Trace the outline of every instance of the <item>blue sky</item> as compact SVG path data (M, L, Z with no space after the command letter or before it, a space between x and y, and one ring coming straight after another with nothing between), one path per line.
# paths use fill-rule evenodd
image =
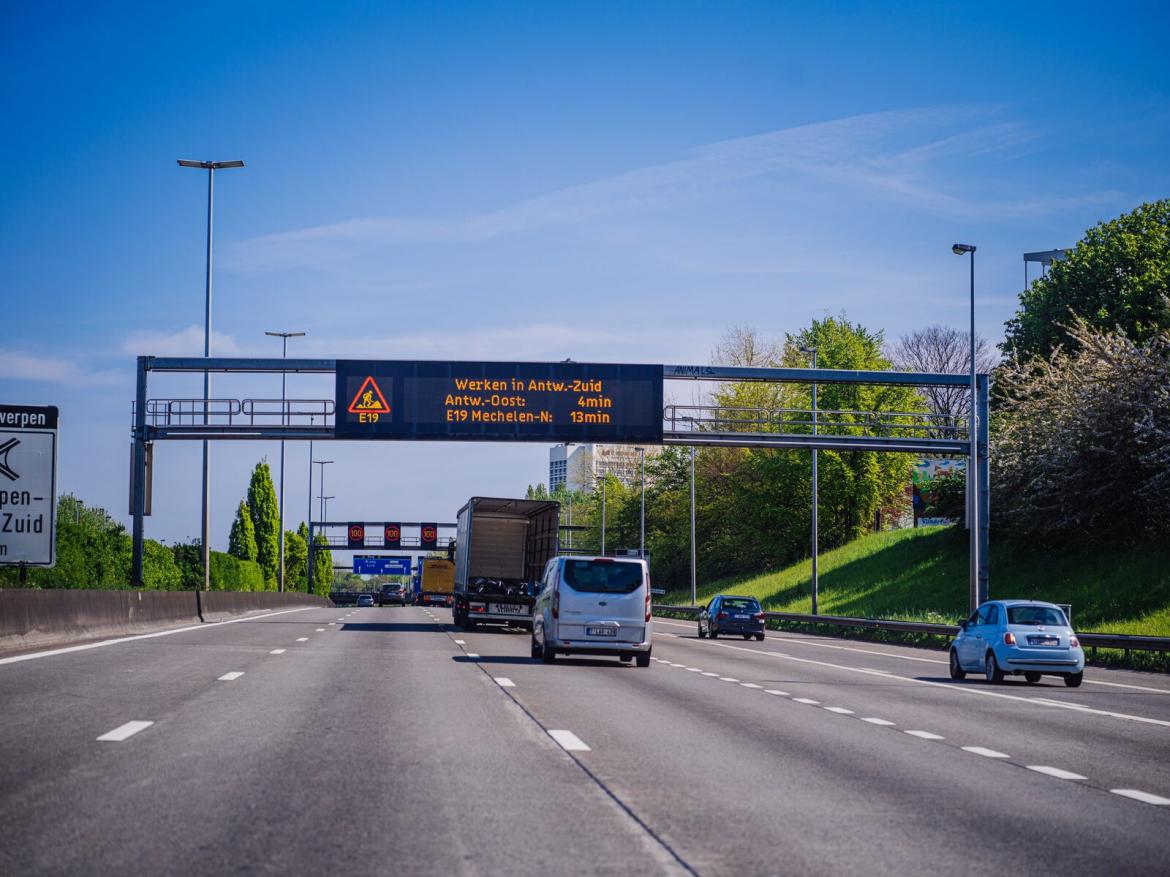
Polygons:
M264 356L279 350L264 330L307 330L290 355L703 363L723 331L737 322L776 335L840 311L890 339L930 323L966 325L966 268L948 249L955 239L978 244L978 331L997 342L1023 283L1022 252L1071 245L1089 226L1170 192L1170 15L1158 4L995 4L833 4L829 12L796 3L253 3L153 4L27 4L6 9L0 49L4 197L0 201L0 401L62 407L60 486L125 518L128 431L134 355L201 351L206 179L175 165L175 158L245 159L248 167L217 177L215 353ZM329 446L331 511L348 518L448 520L470 494L511 494L547 475L545 446L355 444ZM159 449L150 535L174 540L198 534L197 448L173 443ZM217 447L213 542L221 548L252 464L276 445ZM305 516L307 448L289 445L289 520ZM329 395L326 384L293 378L289 395ZM158 384L158 395L195 395L195 381ZM271 383L231 385L234 396L279 392Z

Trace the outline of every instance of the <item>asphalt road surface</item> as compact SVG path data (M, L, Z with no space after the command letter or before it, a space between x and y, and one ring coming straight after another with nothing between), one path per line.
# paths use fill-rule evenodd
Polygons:
M610 659L562 658L550 667L530 659L527 632L455 631L446 610L390 607L295 610L99 645L0 659L0 874L776 874L1163 873L1170 850L1170 678L1089 668L1080 690L1047 678L1039 685L949 681L943 654L912 649L770 632L765 642L697 639L693 623L656 619L653 661L647 670Z

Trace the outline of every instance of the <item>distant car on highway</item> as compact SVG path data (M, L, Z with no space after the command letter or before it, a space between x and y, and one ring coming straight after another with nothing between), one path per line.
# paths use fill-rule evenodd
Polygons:
M356 606L374 606L374 599L372 595L368 594L362 594L358 596Z
M754 637L760 641L764 641L765 617L759 602L755 598L730 595L718 595L701 611L698 620L698 638L716 638L720 635L742 635L745 640Z
M1023 675L1028 683L1038 683L1043 675L1061 676L1068 687L1080 687L1083 678L1084 652L1062 608L1054 604L1038 601L1000 600L986 602L967 620L960 623L960 632L951 646L949 661L951 678L961 680L969 673L983 673L989 683L1000 683L1008 675Z
M380 588L377 600L379 606L384 606L388 604L407 605L410 598L404 586L400 584L386 584Z
M638 667L649 667L652 647L651 598L648 568L646 560L622 560L606 557L559 556L547 561L534 608L531 656L552 664L557 655L614 655L624 662L634 660Z

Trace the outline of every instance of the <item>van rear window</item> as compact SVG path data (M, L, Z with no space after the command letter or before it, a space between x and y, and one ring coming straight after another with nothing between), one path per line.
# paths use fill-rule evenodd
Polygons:
M632 593L642 585L642 569L641 564L607 561L568 560L564 564L563 581L575 591L589 593L604 593L625 594Z

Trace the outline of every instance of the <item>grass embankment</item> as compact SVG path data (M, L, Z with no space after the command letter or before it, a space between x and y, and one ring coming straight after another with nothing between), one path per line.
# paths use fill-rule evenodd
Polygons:
M1029 598L1071 604L1074 626L1081 631L1170 636L1170 545L1123 549L1041 553L1010 544L992 544L990 560L990 593L992 598ZM936 527L873 533L819 556L819 609L822 614L869 618L900 619L953 623L967 616L968 566L966 531ZM810 613L811 562L806 560L776 572L709 582L698 591L700 604L719 592L757 596L767 611ZM689 590L667 593L662 602L685 606L690 600Z

